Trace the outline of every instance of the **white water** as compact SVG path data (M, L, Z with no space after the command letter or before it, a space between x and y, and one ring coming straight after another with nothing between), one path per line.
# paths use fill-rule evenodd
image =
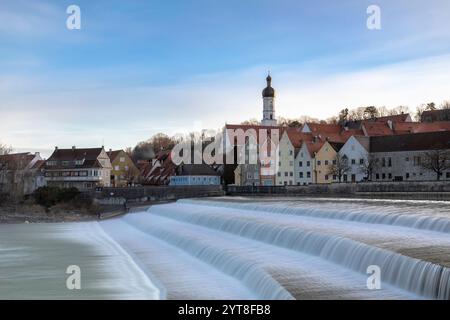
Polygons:
M0 298L60 298L69 299L88 298L252 299L450 299L450 240L446 205L428 202L399 202L307 200L258 201L243 198L236 201L218 199L221 201L183 200L173 203L153 206L147 211L97 223L83 223L0 226ZM64 268L70 264L80 264L86 278L83 289L78 292L66 291ZM369 290L366 285L368 265L378 265L381 269L382 290Z

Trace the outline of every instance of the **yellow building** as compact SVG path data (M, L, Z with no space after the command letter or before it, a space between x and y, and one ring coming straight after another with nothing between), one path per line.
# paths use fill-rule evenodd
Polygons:
M336 182L338 182L338 178L334 175L330 173L330 167L336 159L336 156L340 149L343 145L343 143L335 143L326 141L323 145L315 155L314 163L314 167L313 174L314 172L313 182L320 184L326 184Z
M138 182L140 174L139 170L130 157L126 152L122 150L118 150L114 151L111 150L107 153L109 157L112 165L111 176L111 186L116 187L124 187L132 185Z

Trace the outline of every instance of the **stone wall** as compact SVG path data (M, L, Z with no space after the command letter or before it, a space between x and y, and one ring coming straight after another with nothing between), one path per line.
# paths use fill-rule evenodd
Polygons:
M185 198L220 196L224 196L224 191L221 185L212 185L210 186L151 186L139 187L117 188L104 188L100 191L93 190L83 193L87 196L93 198L96 203L107 205L118 205L126 203L160 201L175 200Z
M294 196L336 196L343 195L352 197L387 198L416 199L423 199L450 200L450 181L428 181L426 182L378 182L356 183L326 184L316 184L304 186L276 186L272 187L266 186L227 186L227 195L271 195Z

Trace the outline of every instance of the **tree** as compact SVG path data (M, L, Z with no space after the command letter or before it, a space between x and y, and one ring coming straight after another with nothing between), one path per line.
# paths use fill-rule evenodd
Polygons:
M424 153L420 163L420 166L428 170L432 171L436 173L436 180L439 181L444 171L450 169L450 152L447 150L435 149L437 150L431 150Z
M338 117L339 121L340 122L344 122L348 120L349 113L349 109L347 108L340 110Z
M379 114L377 108L374 106L369 106L365 108L364 111L363 116L364 114L364 119L373 119L379 116Z
M360 167L360 172L364 174L365 174L366 178L368 181L372 181L372 176L375 171L379 168L379 163L375 157L371 154L369 154Z
M161 151L167 151L172 149L175 145L175 141L167 135L163 133L158 133L154 135L149 139L141 142L136 145L132 153L132 157L134 161L143 160L149 160L155 157L155 154Z
M5 145L1 143L0 144L0 155L4 155L9 154L12 150L13 149L9 146Z
M342 180L343 175L347 173L350 169L349 162L348 164L348 159L345 155L343 156L342 156L338 153L337 153L331 165L328 166L328 174L331 175L338 177L339 184Z
M242 122L241 121L241 125L260 125L260 123L257 119L253 118L250 119Z

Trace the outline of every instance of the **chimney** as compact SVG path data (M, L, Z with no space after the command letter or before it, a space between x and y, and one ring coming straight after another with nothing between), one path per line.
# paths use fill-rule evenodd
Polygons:
M55 151L59 149L57 148L59 147L55 146Z
M75 150L76 148L76 146L72 146L72 150Z
M40 157L40 152L35 152L35 156L38 157Z

